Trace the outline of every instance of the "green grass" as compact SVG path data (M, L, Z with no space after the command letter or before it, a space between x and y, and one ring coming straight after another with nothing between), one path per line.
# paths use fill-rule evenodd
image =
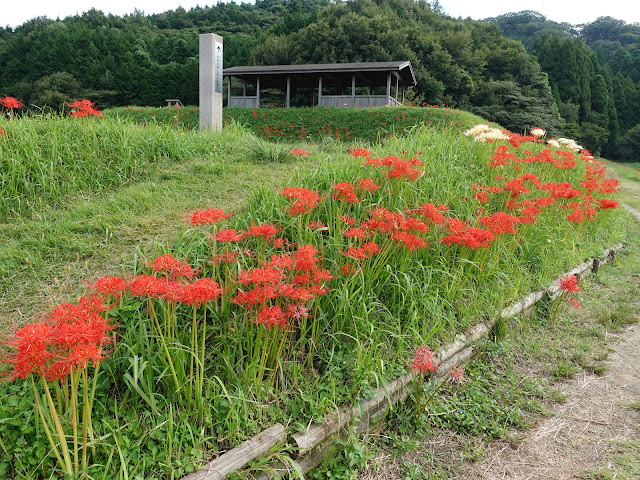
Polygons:
M110 313L118 321L120 340L110 361L104 362L98 390L100 444L96 445L98 463L91 469L117 472L117 477L164 478L183 474L210 453L234 445L277 421L284 422L291 432L319 419L340 405L365 397L382 382L404 373L409 354L418 344L441 345L461 330L493 314L517 296L545 285L561 272L624 237L624 215L620 212L602 211L597 221L575 225L566 221L566 212L556 207L542 213L534 224L521 225L517 236L500 238L488 250L441 244L445 227L430 225L428 235L430 247L411 252L383 234L375 233L383 254L354 267L363 270L348 278L340 274L344 250L356 241L345 242L343 214L363 222L370 208L381 206L398 213L427 202L447 204L450 217L475 223L480 207L488 214L504 209L508 193L481 205L473 199L473 184L496 185L496 171L487 164L497 145L476 143L460 136L461 124L411 130L405 137L392 137L373 147L373 157L418 155L427 173L414 181L386 179L383 169L368 168L348 153L352 145L338 142L331 135L317 144L303 145L312 155L296 159L286 154L287 146L256 139L236 126L220 134L199 135L156 125L132 125L117 119L106 119L104 128L164 133L163 151L189 152L156 162L147 156L148 174L114 182L113 191L76 181L77 190L29 208L31 218L11 218L0 230L1 271L6 293L2 304L7 311L42 312L46 297L57 303L79 292L78 276L129 271L132 275L148 272L148 263L159 254L171 252L208 275L224 275L212 268L210 246L202 229L181 222L193 208L214 206L237 212L221 228L247 229L252 223L274 222L283 229L277 235L300 245L311 244L320 249L323 265L334 276L328 293L308 305L315 315L280 344L286 353L276 357L275 375L262 382L257 364L265 357L259 347L265 333L253 324L251 315L233 304L209 305L206 313L209 324L204 362L208 374L197 412L185 403L179 387L172 388L171 367L148 317L152 304L159 312L163 304L126 296ZM462 429L474 428L470 418L481 415L487 435L499 435L510 425L520 425L518 412L537 388L532 385L520 401L492 406L487 391L491 380L464 394L462 415L442 416L442 424ZM30 414L14 399L25 392L10 392L0 402L9 420L0 426L0 433L14 439L4 445L15 465L24 460L15 442L24 434L40 452L47 444L35 431L15 432ZM289 203L278 193L283 183L319 191L322 200L312 215L293 218L285 212ZM352 205L330 198L335 184L368 176L383 187L370 194L360 193L362 201ZM173 311L180 326L178 342L169 346L179 368L188 365L189 309L180 307ZM573 171L531 164L543 182L568 180L577 185L583 174L582 165ZM287 253L274 246L247 239L256 256ZM319 219L329 227L324 233L307 230L306 221ZM237 264L247 272L259 263L247 254ZM32 465L19 469L35 477L52 466L48 459L36 474ZM510 167L498 170L509 179L521 173ZM494 378L495 374L478 364L479 377ZM228 289L238 288L233 278L225 272ZM362 463L360 450L351 451L354 463ZM338 111L335 119L345 122L351 114ZM8 140L21 128L16 121ZM442 118L459 116L449 111Z

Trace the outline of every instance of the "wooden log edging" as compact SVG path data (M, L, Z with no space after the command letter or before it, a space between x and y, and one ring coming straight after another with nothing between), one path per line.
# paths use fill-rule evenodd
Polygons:
M213 460L201 469L183 477L183 480L220 480L225 478L228 474L240 469L247 465L250 461L254 460L266 453L274 447L286 441L285 427L279 423L260 433L236 447Z
M291 437L292 448L287 452L302 472L306 473L321 464L332 451L337 439L348 435L352 428L358 436L381 420L396 403L403 402L408 397L413 373L408 373L379 388L371 399L363 400L353 407L343 406L327 418L325 422L310 425L306 431L294 433ZM514 304L505 308L493 319L477 324L465 332L456 336L452 343L441 348L435 353L439 366L437 376L443 376L453 366L464 363L473 357L476 351L499 319L505 319L525 313L538 302L547 297L553 299L560 293L560 279L570 275L582 276L590 270L596 272L600 265L614 261L616 252L624 248L624 244L620 243L604 250L602 255L580 265L560 276L547 288L530 294ZM214 460L202 469L187 476L182 480L215 480L225 478L227 474L242 468L277 445L284 444L286 440L283 425L277 424ZM281 474L291 472L291 466L279 461L270 463L271 471L249 476L256 480L269 480Z

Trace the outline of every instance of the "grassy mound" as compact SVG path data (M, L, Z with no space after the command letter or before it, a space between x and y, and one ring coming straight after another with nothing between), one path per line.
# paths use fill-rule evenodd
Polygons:
M44 378L36 387L25 381L7 386L11 400L0 405L6 421L0 425L6 457L0 467L10 474L44 479L53 470L77 471L85 466L91 476L111 471L113 477L169 478L193 469L195 463L280 420L292 432L369 393L381 383L404 373L413 350L420 345L439 346L463 329L493 315L519 295L548 284L554 276L624 237L624 222L610 198L616 186L605 179L603 166L589 156L549 148L532 138L512 136L510 142L478 143L448 124L441 128L415 128L404 137L391 137L369 150L332 142L330 150L317 144L295 152L313 159L307 171L292 178L287 189L258 189L240 212L226 212L210 204L191 214L189 223L172 245L141 252L127 276L101 278L82 301L55 309L46 322L51 331L36 345L57 354L40 362L13 362L13 377ZM48 441L33 424L33 392L47 405L47 388L60 393L57 402L64 442ZM92 361L82 363L73 349L83 340L71 334L61 342L60 333L70 321L84 326L87 316L103 328ZM60 361L77 373L72 383L60 371ZM76 412L92 407L94 422ZM68 441L68 452L46 455ZM42 421L54 432L53 412ZM130 127L155 131L159 126ZM272 143L263 142L262 149L274 149ZM177 139L193 135L176 131ZM74 388L82 394L71 402Z
M271 141L306 142L316 142L325 138L348 142L353 141L378 143L391 137L409 135L416 126L422 125L436 129L451 129L458 132L484 121L479 117L467 112L436 106L422 108L407 107L347 108L327 108L323 107L279 109L261 108L257 109L237 108L224 108L224 123L238 122L263 139ZM198 109L193 107L165 107L161 108L124 107L106 110L105 114L140 123L156 122L189 130L198 127Z

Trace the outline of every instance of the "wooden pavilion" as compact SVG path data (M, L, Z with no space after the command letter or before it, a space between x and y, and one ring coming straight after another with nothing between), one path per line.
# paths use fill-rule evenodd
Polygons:
M367 107L403 105L405 92L408 86L416 85L416 79L410 61L406 61L294 65L248 66L231 67L223 70L223 74L227 79L228 106L235 107L258 108L261 104L261 90L274 89L281 91L285 95L283 104L286 109L291 106L292 92L298 89L311 90L311 106L348 107L352 106ZM242 81L242 95L232 95L232 78Z

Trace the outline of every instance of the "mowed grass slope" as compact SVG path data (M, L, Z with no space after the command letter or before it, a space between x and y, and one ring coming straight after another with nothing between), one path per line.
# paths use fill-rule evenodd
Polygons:
M311 159L286 156L287 161L267 165L253 159L247 147L253 138L249 132L236 128L229 128L221 135L177 131L169 126L140 126L112 119L81 120L45 117L1 123L8 134L0 137L3 207L5 214L0 224L0 316L3 324L26 321L45 312L53 303L76 298L84 288L83 284L101 274L122 272L121 263L130 264L138 247L145 248L158 241L171 242L183 227L188 212L204 205L216 205L232 211L241 209L257 187L276 187L297 169L312 163Z

